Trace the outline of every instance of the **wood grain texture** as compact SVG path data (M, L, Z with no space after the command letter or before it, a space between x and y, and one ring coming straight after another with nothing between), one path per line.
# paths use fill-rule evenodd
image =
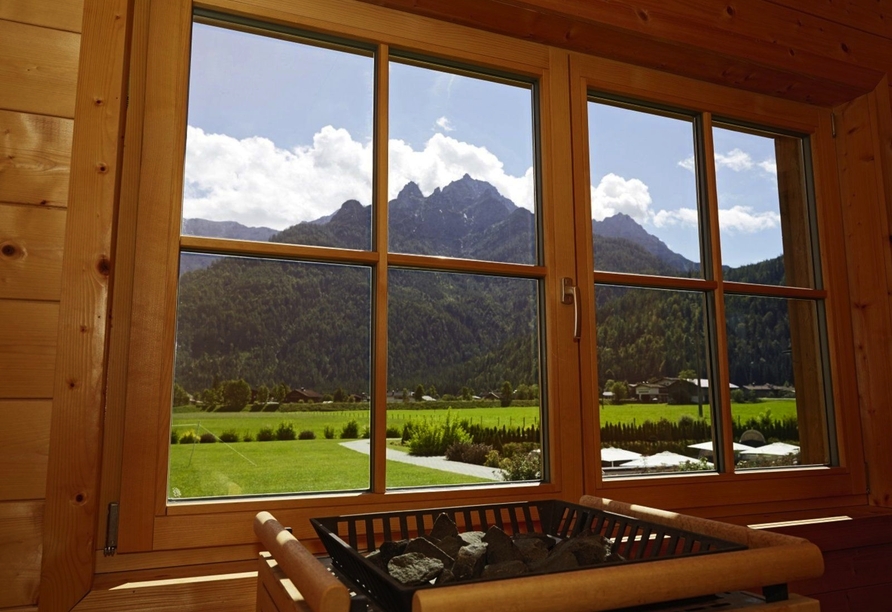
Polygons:
M689 3L652 1L570 0L362 0L368 2L529 40L687 76L706 81L817 104L838 103L869 91L882 75L881 69L867 64L862 66L798 48L791 49L748 31L742 33L726 27L720 13L728 7L712 2Z
M166 504L166 443L162 446L161 437L167 438L170 400L172 364L173 322L170 316L177 279L170 271L176 268L180 219L179 202L182 195L182 152L185 148L185 101L188 88L188 62L191 10L187 4L173 0L155 0L149 4L145 77L139 89L145 110L142 138L142 159L139 171L137 225L141 230L135 241L134 277L128 362L124 437L132 443L122 459L120 552L140 552L153 550L153 528L157 506ZM160 399L166 393L167 401Z
M0 398L51 398L53 391L53 379L56 354L59 307L56 303L0 300L0 321L5 322L0 327Z
M83 11L83 0L3 0L0 4L0 19L80 33Z
M125 109L131 11L131 0L106 1L87 0L84 10L84 36L80 59L73 144L70 207L66 230L58 335L60 349L53 387L53 406L44 537L44 551L39 608L46 611L68 610L87 593L92 583L105 380L109 280L111 275L112 227L120 182L121 138Z
M77 81L80 38L78 34L8 21L0 20L0 57L4 58L0 66L0 109L11 110L70 118L74 117L74 99Z
M241 576L233 578L224 577L214 580L205 579L188 582L161 582L119 587L115 589L92 591L73 608L73 612L143 612L149 610L156 612L245 612L254 609L256 601L256 577Z
M887 390L888 374L892 369L892 319L887 290L892 263L889 250L889 222L882 176L880 145L876 137L876 116L871 114L872 96L865 96L837 109L837 142L844 229L848 248L848 268L858 387L865 458L869 466L870 503L883 506L892 506L892 449L887 442L892 426L892 417Z
M70 161L73 121L68 119L0 110L0 202L6 202L58 206L67 206L70 169Z
M45 209L28 206L17 206L0 204L0 299L58 300L60 295L63 246L66 215L65 210Z
M43 501L20 502L0 502L0 586L0 608L16 606L31 606L37 603L38 588L40 571L43 515Z
M350 595L346 587L336 578L290 533L268 512L257 513L254 522L254 531L263 545L273 556L284 573L293 582L313 612L346 612L350 607Z
M0 435L0 500L30 500L41 499L45 496L49 443L49 434L51 402L46 400L2 400L0 404L0 422L5 424Z
M800 0L767 0L768 2L812 15L838 24L887 38L892 39L892 1L888 0L811 0L807 3Z

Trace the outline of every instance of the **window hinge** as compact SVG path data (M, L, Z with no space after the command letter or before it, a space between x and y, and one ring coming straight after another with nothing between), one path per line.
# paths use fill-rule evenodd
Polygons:
M830 117L831 121L831 136L836 139L836 128L835 113L831 111Z
M115 556L118 540L119 512L119 502L110 502L108 506L108 510L106 536L105 546L103 552L105 556Z

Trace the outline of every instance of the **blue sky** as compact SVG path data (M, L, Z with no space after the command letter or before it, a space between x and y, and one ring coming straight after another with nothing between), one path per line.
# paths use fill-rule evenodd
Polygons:
M371 201L373 76L373 58L198 24L194 28L187 143L184 215L280 228L329 214L351 197L367 205ZM533 207L532 90L527 86L516 86L393 62L390 68L390 167L389 195L392 199L409 180L418 183L425 195L466 174L491 183L519 206ZM623 211L683 256L699 262L691 122L589 103L592 209L595 220ZM723 263L734 266L778 256L782 251L773 139L727 130L714 131Z

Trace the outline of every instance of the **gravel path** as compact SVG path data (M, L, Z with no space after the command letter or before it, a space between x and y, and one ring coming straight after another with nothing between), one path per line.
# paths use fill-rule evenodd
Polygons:
M386 452L386 459L410 464L497 481L502 481L500 469L446 460L444 457L418 457L396 450L388 448ZM345 447L366 454L370 454L370 441L365 439L340 443Z

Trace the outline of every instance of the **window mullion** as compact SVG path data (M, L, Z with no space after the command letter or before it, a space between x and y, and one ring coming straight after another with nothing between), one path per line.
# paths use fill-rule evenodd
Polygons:
M388 168L389 152L388 147L389 127L388 123L389 101L389 46L380 43L375 58L375 76L373 146L373 250L379 256L373 276L372 317L372 384L370 410L371 443L370 486L372 492L383 493L386 488L386 413L388 365L388 214Z
M701 218L705 220L704 253L705 262L704 273L718 285L711 293L713 299L707 299L709 317L710 357L712 365L712 391L710 395L713 403L712 415L716 449L716 469L720 472L730 472L734 471L731 404L729 380L730 376L728 361L728 341L726 327L718 202L712 123L712 113L705 112L701 115L699 141L699 150L702 154L698 164L698 171L703 191L701 197Z

